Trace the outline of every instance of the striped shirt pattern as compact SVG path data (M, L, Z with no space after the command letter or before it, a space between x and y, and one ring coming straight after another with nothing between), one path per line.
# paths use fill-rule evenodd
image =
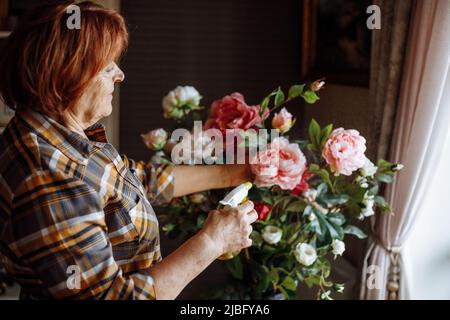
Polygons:
M50 118L32 110L18 110L0 137L0 251L6 269L21 286L21 297L25 299L154 299L156 295L153 280L148 271L151 266L161 260L158 221L150 203L157 205L170 201L173 195L173 167L169 165L155 165L141 161L135 161L119 154L112 145L107 142L104 125L97 123L85 130L88 140Z

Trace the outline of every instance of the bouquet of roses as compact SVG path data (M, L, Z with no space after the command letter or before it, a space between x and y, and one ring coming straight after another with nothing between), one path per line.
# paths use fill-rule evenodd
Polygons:
M253 245L232 259L224 262L235 281L215 292L214 298L295 298L298 285L302 281L309 287L318 286L318 299L331 299L332 292L343 292L344 284L334 283L329 280L331 269L330 260L342 255L345 250L345 238L352 235L362 239L367 235L352 223L374 215L377 209L385 213L390 213L390 206L379 193L381 183L391 183L395 174L403 166L379 159L375 165L365 156L366 140L355 129L333 128L332 123L322 128L314 119L309 123L309 140L289 141L288 133L296 122L284 105L295 99L302 99L310 105L319 100L318 93L324 86L322 79L307 85L295 85L289 88L287 95L279 87L265 97L259 105L248 106L241 93L234 93L213 102L207 121L200 132L183 136L182 142L169 139L166 130L156 129L142 136L146 145L157 152L151 160L158 163L173 162L173 147L182 144L197 143L203 152L208 149L208 155L219 163L225 159L221 152L212 151L211 145L224 144L220 147L229 145L228 141L217 139L213 142L205 132L212 129L219 132L238 131L238 144L244 147L255 176L254 187L250 190L249 197L255 204L260 219L254 224L252 235ZM163 230L173 237L183 234L188 237L201 228L208 212L213 209L228 190L221 190L195 194L175 199L168 205L160 208ZM201 95L192 87L178 87L163 99L164 116L176 120L178 126L191 115L199 119ZM200 163L206 159L200 151L200 160L194 152L189 163ZM271 114L271 134L261 135ZM256 134L260 139L249 139ZM232 148L232 153L236 155L236 149Z

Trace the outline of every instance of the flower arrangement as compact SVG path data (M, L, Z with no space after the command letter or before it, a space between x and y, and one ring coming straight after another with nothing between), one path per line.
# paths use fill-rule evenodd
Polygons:
M249 106L241 93L233 93L213 102L203 129L228 130L259 131L265 129L267 121L279 136L267 138L267 147L257 151L251 159L251 169L255 176L254 187L250 190L249 199L254 201L259 220L254 224L251 236L253 244L231 260L224 261L233 279L226 287L217 289L212 298L252 299L271 298L295 299L298 285L302 282L309 287L317 286L317 299L332 299L332 294L344 292L344 284L330 282L331 266L330 261L342 255L345 250L345 239L351 235L363 240L367 235L354 225L355 221L364 219L375 214L377 208L381 213L391 213L390 206L380 194L380 186L384 183L391 183L395 174L403 166L378 159L376 166L365 156L366 140L356 130L340 128L334 129L332 124L322 127L314 119L309 123L308 140L290 141L288 135L296 121L284 105L298 97L311 105L319 99L318 92L325 86L322 79L307 85L303 84L291 86L286 96L280 87L265 97L259 105ZM171 237L190 236L201 228L208 212L214 208L228 190L215 190L174 199L171 203L158 209L164 232ZM178 122L192 113L199 112L201 97L193 87L178 87L163 99L164 115ZM157 153L151 161L158 162L171 162L171 151L178 141L172 141L164 129L157 129L142 136L146 145ZM201 132L199 139L202 149L207 145ZM246 149L251 148L250 144L245 144ZM273 120L268 121L270 114Z

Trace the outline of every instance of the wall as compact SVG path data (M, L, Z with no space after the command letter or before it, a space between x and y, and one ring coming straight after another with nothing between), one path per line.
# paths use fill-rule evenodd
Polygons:
M257 104L268 93L279 85L285 86L299 81L300 69L300 6L298 1L284 0L278 2L244 1L214 1L200 0L193 2L164 1L160 0L151 1L138 0L122 2L122 12L128 22L131 34L130 47L123 62L123 67L127 78L121 86L121 100L120 129L121 135L120 150L134 157L144 159L150 155L141 142L140 134L154 128L172 124L162 118L161 98L177 85L194 85L204 97L202 104L208 107L212 101L235 91L243 92L249 104Z

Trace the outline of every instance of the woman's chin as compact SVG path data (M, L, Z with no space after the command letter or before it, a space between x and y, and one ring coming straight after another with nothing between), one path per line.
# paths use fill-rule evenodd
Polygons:
M108 103L105 107L104 109L105 109L104 113L104 117L109 117L107 116L111 115L113 107L112 109L112 103Z

